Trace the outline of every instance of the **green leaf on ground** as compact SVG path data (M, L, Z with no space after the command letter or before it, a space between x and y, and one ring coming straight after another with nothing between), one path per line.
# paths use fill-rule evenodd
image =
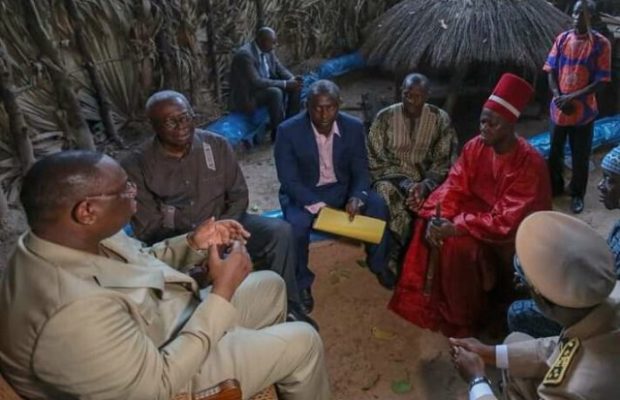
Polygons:
M403 380L393 381L391 387L392 391L397 394L404 394L412 391L412 386L408 379Z
M357 260L356 263L357 263L359 267L364 268L368 268L368 266L365 260Z

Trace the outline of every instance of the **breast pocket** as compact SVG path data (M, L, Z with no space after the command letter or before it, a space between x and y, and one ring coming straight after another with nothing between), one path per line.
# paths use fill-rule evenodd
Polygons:
M219 172L216 174L210 174L200 177L198 191L196 199L191 201L199 201L200 203L194 205L201 210L199 213L201 215L205 213L212 214L203 216L206 217L213 215L217 217L225 208L227 187L226 186L226 177L223 171Z

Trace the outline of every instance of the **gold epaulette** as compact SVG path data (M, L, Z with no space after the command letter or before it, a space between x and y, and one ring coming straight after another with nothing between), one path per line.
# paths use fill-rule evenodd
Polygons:
M543 385L550 386L557 386L562 383L566 375L566 373L572 362L574 357L580 346L580 340L577 338L573 338L562 344L558 357L548 371L543 381Z

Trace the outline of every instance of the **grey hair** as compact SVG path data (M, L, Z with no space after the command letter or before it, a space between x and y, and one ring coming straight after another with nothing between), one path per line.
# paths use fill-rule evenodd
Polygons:
M320 95L326 95L335 100L340 104L341 102L340 92L340 88L333 82L328 80L319 80L311 84L308 89L307 102L310 103L315 96Z
M192 108L190 103L188 100L182 93L171 90L165 90L154 93L150 96L147 101L145 107L146 116L150 116L151 111L158 103L173 101L178 99L182 101L187 107L191 112Z

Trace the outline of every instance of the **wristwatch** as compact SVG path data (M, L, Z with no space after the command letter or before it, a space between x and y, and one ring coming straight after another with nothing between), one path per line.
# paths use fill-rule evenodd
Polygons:
M470 390L476 385L481 383L485 383L491 386L491 382L487 377L483 376L473 378L469 383L469 386L468 391L472 391Z

